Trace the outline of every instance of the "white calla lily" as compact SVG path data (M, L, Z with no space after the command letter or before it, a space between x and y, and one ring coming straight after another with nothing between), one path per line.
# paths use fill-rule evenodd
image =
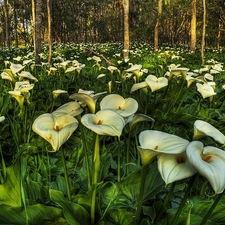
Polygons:
M216 95L212 86L206 83L202 84L198 83L196 83L197 89L198 92L202 95L203 99Z
M145 81L143 82L133 84L132 88L131 89L131 93L137 90L142 89L148 86L148 85Z
M187 178L195 174L197 171L188 160L185 152L184 152L180 154L159 154L157 157L157 159L158 169L160 173L162 178L165 182L167 184L180 180Z
M34 120L32 127L33 131L39 135L51 144L53 151L57 151L69 138L72 134L77 128L78 126L78 122L73 116L67 115L62 116L57 118L53 114L47 113L45 113Z
M132 115L136 112L138 108L138 104L136 100L132 98L129 98L125 99L121 96L117 94L110 94L106 96L105 96L100 103L100 106L101 110L109 109L114 111L116 112L124 118L126 118Z
M57 116L57 118L65 115L76 116L82 113L83 111L83 109L81 108L79 103L77 102L70 102L66 103L58 108L54 111L52 113L56 118Z
M204 147L203 143L199 141L193 141L192 143L191 141L187 147L186 152L189 161L201 175L207 179L211 185L215 193L218 194L223 192L225 188L225 151L222 150L218 148L212 146L208 146Z
M142 131L139 135L139 140L140 146L138 146L138 149L141 155L142 165L147 165L151 163L155 156L156 156L161 153L172 154L179 154L185 151L186 148L189 142L188 140L182 138L172 134L165 133L160 131L152 130L144 130L146 131Z
M196 120L194 124L194 134L193 139L195 140L203 138L201 137L209 136L211 137L219 143L221 144L225 144L225 136L220 131L210 124L204 121L200 120Z
M101 110L94 114L85 114L81 119L82 124L89 129L98 134L101 135L117 136L120 137L123 129L125 125L125 120L117 113L111 110Z
M157 77L153 75L149 75L145 80L148 85L150 88L152 92L153 92L162 88L168 85L168 79L164 77L161 77L157 78Z

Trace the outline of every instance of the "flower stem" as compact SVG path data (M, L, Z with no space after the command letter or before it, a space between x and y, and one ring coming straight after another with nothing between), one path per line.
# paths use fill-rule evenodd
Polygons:
M137 207L136 216L135 214L137 224L139 224L140 217L142 208L142 206L144 191L145 183L147 172L148 167L147 166L143 166L141 177L140 191L139 194L138 203Z
M88 186L88 190L92 189L91 188L91 180L90 175L89 162L88 158L87 147L86 143L85 138L83 127L82 124L80 127L81 135L83 143L84 156L86 165L87 178Z
M118 152L117 167L117 181L120 182L121 182L121 150L120 146L121 148L120 144L120 140L118 138Z
M68 196L68 200L71 200L71 196L70 187L68 174L66 164L64 150L62 149L61 151L62 155L62 159L64 174L65 179L66 183L67 194Z
M178 221L178 219L183 208L187 199L188 195L189 195L192 188L195 182L195 180L197 176L196 174L190 178L188 186L185 192L185 193L184 197L183 197L179 207L175 215L171 224L172 225L176 225Z
M128 138L126 148L126 175L130 174L129 173L129 157L130 145L131 139L130 141L131 137L131 131L129 131L128 136Z
M224 193L223 191L222 193L218 194L214 202L208 211L200 224L201 225L207 224L206 223L207 221L213 211L222 197Z
M164 200L163 205L162 205L160 210L158 214L157 215L156 220L155 218L154 224L157 224L161 218L162 215L164 211L164 208L166 208L171 197L173 193L173 192L176 182L173 182L168 193L167 194Z
M100 162L100 153L99 140L99 136L100 135L96 134L95 144L93 157L92 166L92 187L93 189L91 201L91 225L94 225L95 223L95 218L96 200L96 189L97 184L99 181Z

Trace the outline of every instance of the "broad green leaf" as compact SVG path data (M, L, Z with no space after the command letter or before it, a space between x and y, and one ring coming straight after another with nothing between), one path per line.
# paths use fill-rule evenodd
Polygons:
M65 218L69 224L76 225L89 225L90 220L90 216L89 214L81 205L71 202L64 198L64 196L62 192L56 190L50 189L50 197L52 200L54 202L60 206L63 210L63 213Z
M1 205L0 216L0 224L11 224L16 225L29 224L36 225L45 224L46 221L53 221L57 219L58 218L62 217L62 210L56 207L43 205L44 204L37 204L30 206L26 206L26 210L21 207L14 207L7 205Z
M114 224L121 225L132 225L136 224L135 222L135 218L133 213L129 212L125 209L115 209L117 210L113 210L110 212L110 216L114 223Z
M194 197L196 198L190 198L187 202L189 203L185 205L185 206L182 212L179 217L179 219L177 225L181 225L186 224L187 220L188 216L189 217L190 223L192 225L199 225L203 219L209 209L213 203L213 201L202 199L198 197ZM223 198L217 205L205 225L221 225L225 224L225 206L224 208L225 203L225 199ZM174 216L177 210L177 208L173 208L169 210L168 211L168 216L162 218L162 219L159 224L164 224L165 220L169 224L171 223ZM191 213L190 210L190 206L191 208Z
M4 204L7 205L14 206L18 206L18 207L22 206L21 195L20 176L20 169L21 171L20 164L20 160L17 160L13 165L9 166L6 170L6 179L4 183L0 185L0 205Z
M162 186L164 183L158 171L156 163L152 163L148 168L148 172L146 177L145 186L144 197L144 201L154 198L156 194L160 192L162 190ZM140 186L141 180L142 170L139 170L132 173L123 180L119 185L119 189L122 193L124 195L133 202L137 202L139 195Z

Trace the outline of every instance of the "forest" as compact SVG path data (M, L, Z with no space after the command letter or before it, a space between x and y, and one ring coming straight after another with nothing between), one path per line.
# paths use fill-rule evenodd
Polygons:
M0 196L0 224L7 225L225 225L225 69L225 0L219 0L34 0L0 0Z

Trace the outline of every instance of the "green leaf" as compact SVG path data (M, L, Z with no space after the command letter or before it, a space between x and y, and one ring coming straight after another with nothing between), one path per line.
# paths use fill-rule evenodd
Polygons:
M190 224L193 225L199 225L203 219L209 209L213 203L213 201L207 200L197 197L193 198L189 198L187 202L188 202L183 209L183 212L180 214L179 219L177 225L179 225L186 224L187 220L187 218L190 219ZM224 208L225 203L225 199L223 198L218 204L212 213L205 225L221 225L225 224L225 206ZM163 218L160 222L159 224L165 224L165 221L167 221L167 225L171 223L175 214L177 210L177 208L173 208L168 210L168 216ZM191 211L190 213L190 209L191 207Z
M56 207L48 206L41 204L37 204L30 206L26 206L26 210L21 207L14 207L7 205L1 205L0 216L0 224L11 224L15 225L28 224L36 225L45 224L46 221L53 221L58 218L62 217L62 210Z
M89 225L90 220L90 216L88 212L81 206L78 204L71 202L64 198L64 196L62 192L55 190L51 189L49 190L50 194L50 198L53 199L51 200L60 206L63 210L63 212L64 216L69 224L78 225Z
M4 183L0 185L0 205L5 204L5 205L16 206L22 206L21 195L20 176L20 169L21 171L20 164L20 160L17 160L13 165L9 166L6 170L6 179Z
M110 216L114 223L114 224L121 225L132 225L136 224L135 222L135 218L133 213L129 212L125 209L115 209L117 210L113 210L110 212Z
M158 171L157 167L157 163L154 162L154 163L149 166L146 178L145 185L144 197L144 201L154 198L157 193L161 192L164 182L161 177ZM142 170L139 170L132 173L123 180L122 182L118 184L119 188L123 195L124 195L129 199L134 202L137 202L139 195L139 194L141 179Z

